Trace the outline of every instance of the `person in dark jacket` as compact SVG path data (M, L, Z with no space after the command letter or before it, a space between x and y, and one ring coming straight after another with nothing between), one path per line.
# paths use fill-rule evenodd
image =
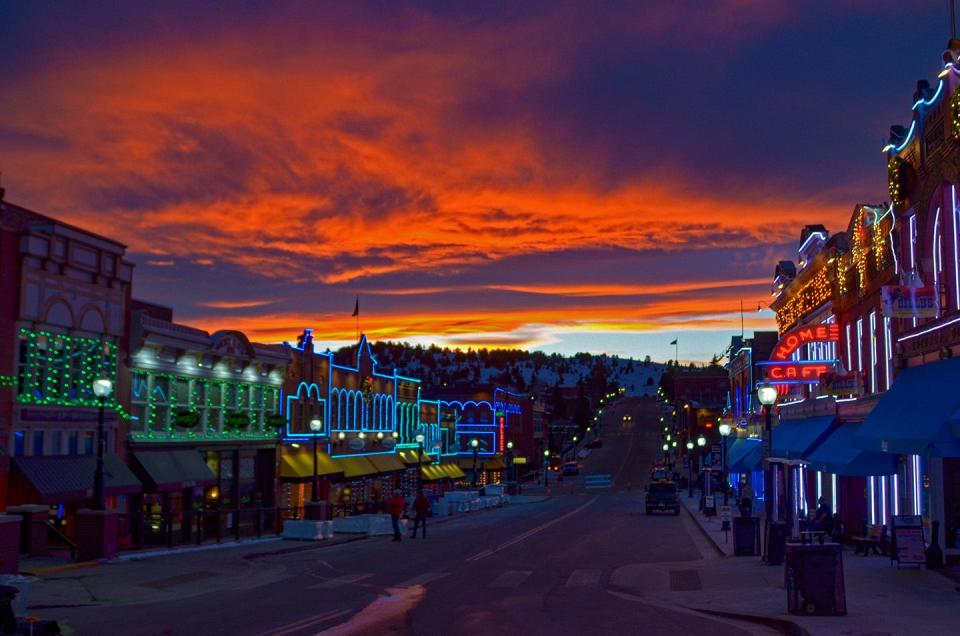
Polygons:
M415 540L418 528L422 525L422 538L426 538L426 519L430 509L429 500L421 489L418 492L413 504L415 516L413 531L411 538Z
M406 507L406 503L401 491L397 489L387 502L387 510L391 517L392 525L394 533L393 541L397 542L401 541L400 519L404 512Z

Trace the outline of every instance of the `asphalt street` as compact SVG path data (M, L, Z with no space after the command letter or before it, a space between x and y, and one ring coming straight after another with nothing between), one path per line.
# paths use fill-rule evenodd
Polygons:
M644 515L642 489L660 442L659 412L651 401L625 400L605 410L601 430L604 445L584 461L585 473L610 473L615 483L611 490L587 491L581 477L552 483L549 500L464 515L430 526L427 538L395 542L379 537L347 544L247 560L229 552L163 557L166 574L157 580L184 586L185 595L157 602L118 604L107 598L94 599L90 606L60 609L53 613L79 634L258 634L266 636L299 636L327 631L331 634L586 634L601 629L609 633L680 634L694 631L716 635L758 633L756 629L650 601L617 588L616 571L630 564L661 564L651 584L670 589L697 589L697 565L716 557L687 515ZM226 566L237 584L204 591L204 577L212 578ZM184 574L173 577L179 558ZM663 576L663 564L670 564L668 576Z

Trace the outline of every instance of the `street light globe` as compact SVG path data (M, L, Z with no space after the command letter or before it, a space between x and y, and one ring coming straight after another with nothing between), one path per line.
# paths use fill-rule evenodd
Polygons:
M758 386L757 391L757 395L759 400L762 405L767 406L773 405L776 401L777 397L777 389L774 385L767 383L763 383Z
M382 440L384 437L384 433L382 432L378 432L377 434L377 438L378 440Z
M701 447L705 446L707 441L705 437L704 436L700 436L697 440L697 444L700 448Z
M323 423L319 418L315 418L310 421L309 425L311 430L315 433L321 431L323 427Z
M103 399L109 396L113 391L113 381L109 378L104 377L93 380L92 389L96 397Z
M588 426L586 429L587 432L591 432L592 428Z
M399 436L399 435L398 431L394 431L390 434L394 438L398 438Z
M731 435L732 427L728 424L724 423L719 426L719 431L720 435L725 437Z
M365 439L366 435L364 432L360 432L359 434L358 432L358 438L361 439Z
M420 444L424 443L425 437L423 434L417 434L415 437L416 442Z
M677 446L677 442L675 439L672 443L672 447L676 447Z
M671 440L671 435L668 433L665 437L666 440L669 441Z
M691 451L694 447L694 443L692 441L688 441L686 444L686 448Z
M508 449L512 449L514 447L514 443L512 441L508 441L506 444L506 448Z
M669 445L665 443L666 444L663 444L662 448L664 451L668 451L669 449Z
M479 440L473 438L470 442L470 446L475 449L478 448L479 444Z
M572 438L572 439L574 442L578 441L578 436L574 435Z
M544 454L545 457L549 457L550 456L550 452L549 450L545 450L543 454Z
M343 440L346 438L346 434L343 432L339 432L338 434L338 438L339 440Z

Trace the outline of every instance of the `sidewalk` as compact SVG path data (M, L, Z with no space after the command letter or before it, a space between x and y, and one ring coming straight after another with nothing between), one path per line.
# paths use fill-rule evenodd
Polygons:
M701 590L673 592L670 596L673 602L703 611L753 617L763 620L792 623L798 633L849 635L884 634L955 634L958 628L957 608L960 604L960 594L953 583L937 573L915 568L896 569L886 557L853 556L852 550L844 548L843 561L848 615L844 617L801 617L787 613L783 566L767 566L757 557L732 557L732 535L726 543L717 517L706 518L697 509L698 498L681 498L691 518L724 557L710 561L699 571Z
M127 553L108 561L76 562L51 558L22 559L20 571L29 580L18 585L23 591L28 608L43 613L47 610L92 605L122 605L175 600L218 591L245 589L283 580L289 575L283 561L271 561L270 557L318 550L354 542L387 538L353 534L338 534L334 538L316 542L288 540L274 538L179 548ZM431 527L471 518L497 509L491 508L487 510L432 518ZM548 500L549 496L532 494L511 498L511 505L533 504Z

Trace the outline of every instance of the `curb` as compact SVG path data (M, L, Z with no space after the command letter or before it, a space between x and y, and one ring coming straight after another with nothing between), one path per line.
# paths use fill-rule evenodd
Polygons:
M689 606L680 606L693 611L707 615L760 624L775 629L791 636L812 636L812 634L798 623L787 619L764 615L740 613L720 610L703 609Z
M368 539L368 535L360 535L339 540L310 542L305 545L297 545L270 551L253 553L246 555L240 558L249 561L258 559L295 553L347 544Z
M27 571L23 571L19 572L20 575L41 577L44 575L54 574L67 571L97 567L107 562L99 560L44 566Z
M683 507L703 536L707 540L717 553L719 557L724 558L729 557L726 553L719 545L713 537L706 531L692 511L688 508L686 504L682 503Z

